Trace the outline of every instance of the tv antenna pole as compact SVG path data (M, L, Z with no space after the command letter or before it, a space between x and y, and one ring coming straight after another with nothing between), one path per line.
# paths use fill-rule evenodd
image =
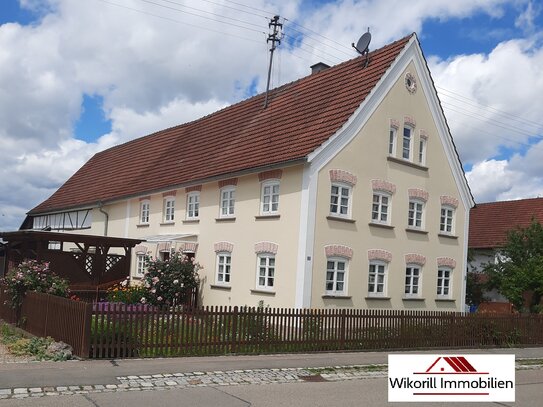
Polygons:
M273 26L273 33L268 35L267 42L271 42L269 65L267 79L266 93L265 94L264 108L266 108L268 103L268 96L270 84L272 64L273 58L273 54L276 48L276 44L279 45L281 41L278 35L278 28L281 29L283 24L279 23L280 15L276 15L270 20L269 27L272 28Z

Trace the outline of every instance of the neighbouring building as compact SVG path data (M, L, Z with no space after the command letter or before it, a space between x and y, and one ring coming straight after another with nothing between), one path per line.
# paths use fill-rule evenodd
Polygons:
M469 212L474 203L418 39L413 34L370 53L367 67L363 56L332 67L323 66L310 75L270 91L268 107L263 107L264 95L258 95L197 120L142 137L96 154L47 200L28 212L27 227L144 239L133 251L132 277L138 279L144 273L144 254L166 258L176 249L194 256L204 267L201 273L203 305L256 305L261 301L274 307L345 307L401 309L462 310L464 306Z
M471 209L470 216L469 234L470 270L476 272L482 272L486 264L495 264L500 253L507 239L508 232L517 228L525 228L529 226L533 219L543 224L543 198L528 199L483 203ZM507 302L506 298L499 294L495 289L485 293L485 298L491 301Z

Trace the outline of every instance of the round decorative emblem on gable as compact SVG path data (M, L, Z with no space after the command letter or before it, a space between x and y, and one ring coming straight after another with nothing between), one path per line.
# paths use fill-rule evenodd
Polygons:
M407 72L405 76L405 85L408 91L413 94L416 92L417 88L417 84L415 76L409 72Z

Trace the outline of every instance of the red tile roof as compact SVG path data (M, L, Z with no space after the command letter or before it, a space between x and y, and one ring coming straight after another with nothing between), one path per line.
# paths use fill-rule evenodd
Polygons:
M525 227L529 226L533 218L543 223L543 198L528 199L477 204L477 206L471 209L470 216L469 235L468 248L491 248L502 247L506 240L508 231L517 227Z
M394 61L414 34L413 34L370 53L370 64L364 69L361 57L354 59L270 91L268 108L263 108L264 95L261 94L194 121L158 132L97 153L49 198L28 213L34 214L89 205L167 188L180 186L249 169L254 169L303 159L333 135L343 126L372 90Z

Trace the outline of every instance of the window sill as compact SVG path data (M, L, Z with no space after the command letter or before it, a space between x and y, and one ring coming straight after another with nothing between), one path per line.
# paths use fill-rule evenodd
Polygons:
M450 234L442 233L438 233L438 236L441 237L452 239L456 239L457 241L458 237L458 236Z
M355 223L356 221L356 220L349 218L342 217L338 216L330 215L326 217L326 219L336 221L348 223Z
M368 300L390 300L391 298L392 297L380 296L366 296L365 299Z
M438 302L455 302L455 299L447 298L436 298L435 301Z
M257 215L255 216L255 220L257 220L280 219L280 214L267 214L265 215Z
M136 227L139 228L145 228L150 226L150 224L148 223L143 223L141 224L137 224Z
M213 289L215 289L229 291L231 290L231 286L229 285L211 284L210 283L210 288Z
M428 167L418 164L412 162L404 159L397 158L392 156L387 156L387 161L393 162L399 164L404 165L421 170L426 172L428 171Z
M414 233L427 235L430 232L420 229L411 228L407 227L409 228L404 229L408 232Z
M274 291L267 290L261 289L252 289L249 291L253 294L262 294L271 296L275 296L276 292Z
M426 300L425 298L419 297L403 297L402 300L405 301L421 301L421 302Z
M170 221L172 222L163 222L158 225L162 226L171 226L175 225L175 221Z
M373 222L369 222L368 225L374 227L386 229L390 229L390 230L394 229L394 226L386 224Z
M237 218L233 216L231 217L223 217L215 218L215 221L218 222L234 222L236 219Z
M199 223L200 220L198 219L186 219L181 222L184 224L195 224Z
M323 297L321 298L326 299L347 299L347 300L352 298L352 296L344 295L339 295L325 294L321 296Z

